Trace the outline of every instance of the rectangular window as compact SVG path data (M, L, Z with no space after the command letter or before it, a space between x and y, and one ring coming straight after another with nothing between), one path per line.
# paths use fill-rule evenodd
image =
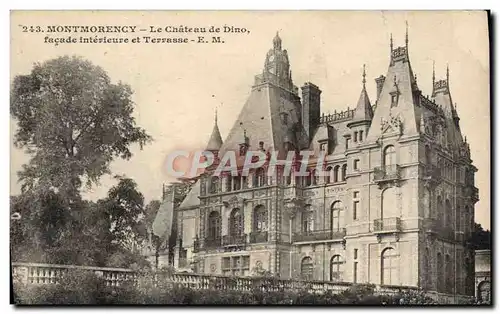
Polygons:
M359 138L358 139L360 142L363 141L363 131L359 131Z
M353 198L355 199L359 198L359 191L354 191L353 194Z
M357 220L358 219L358 215L357 214L359 205L359 201L354 201L353 204L353 220Z
M353 283L357 283L358 271L358 262L354 262L353 269Z
M359 170L359 164L360 160L359 159L355 159L353 162L353 166L354 170Z
M354 254L354 259L357 259L358 257L358 249L354 249L354 253L353 256Z
M358 134L358 133L356 130L354 133L354 142L357 142Z
M228 275L239 276L246 275L249 273L250 263L249 256L234 256L232 257L224 257L222 261L222 270L224 275Z
M345 149L348 149L349 148L350 140L349 138L346 138L345 145Z

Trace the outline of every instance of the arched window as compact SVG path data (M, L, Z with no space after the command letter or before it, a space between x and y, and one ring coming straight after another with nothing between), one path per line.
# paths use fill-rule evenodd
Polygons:
M341 201L337 201L332 204L331 209L331 229L333 232L337 232L343 229L344 227L344 216L343 205Z
M254 211L253 230L256 232L260 232L267 231L267 223L268 219L267 215L268 215L266 208L262 205L258 205L260 206L255 207Z
M488 281L482 281L478 286L478 291L477 295L479 300L485 302L490 302L491 300L491 291L490 282Z
M396 189L395 187L391 187L384 190L381 195L382 199L381 218L381 219L397 217L398 216L397 209L397 200Z
M394 146L390 145L384 149L384 166L387 168L385 169L390 168L396 164L396 152Z
M331 183L333 179L332 176L333 176L332 167L330 166L329 165L326 169L325 183L327 184Z
M436 271L438 275L437 286L438 293L439 292L444 292L445 280L445 273L443 257L441 253L439 251L437 254L437 267Z
M449 293L453 293L454 287L454 277L452 260L451 259L449 254L445 255L445 266L446 286L446 292Z
M307 205L302 213L302 222L301 220L302 226L302 232L305 233L309 233L313 231L314 231L314 212L312 209L311 205Z
M233 190L236 191L241 189L241 176L235 176L232 178L233 182Z
M338 182L339 180L339 174L340 166L338 165L334 167L333 174L333 182Z
M432 161L431 161L432 159L431 150L429 145L426 145L425 148L425 161L427 165L432 165Z
M446 198L445 205L444 224L449 227L453 227L453 223L454 219L453 218L453 214L451 202L447 199Z
M395 249L391 248L387 248L382 251L381 258L381 285L399 285L399 257Z
M208 238L212 240L220 239L221 229L221 222L220 215L217 211L213 211L209 214L208 221Z
M313 261L311 257L304 257L301 262L301 278L307 280L312 280L313 276Z
M340 255L336 255L331 258L330 265L330 281L334 281L339 282L343 280L344 265L344 261L342 259Z
M210 182L210 193L213 194L217 193L218 192L219 178L215 176L212 176Z
M239 236L244 233L243 232L243 217L240 209L235 208L237 209L233 209L230 215L229 222L229 235L234 236Z
M345 181L346 180L347 164L344 164L342 167L341 181Z

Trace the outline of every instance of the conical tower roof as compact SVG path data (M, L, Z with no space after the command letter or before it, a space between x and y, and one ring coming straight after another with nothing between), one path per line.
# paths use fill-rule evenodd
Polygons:
M216 111L215 117L215 121L213 130L210 138L206 148L207 151L219 151L223 143L221 135L218 127L217 120L217 113Z
M373 117L373 112L372 108L366 89L366 76L365 67L363 64L363 86L357 105L355 109L354 116L352 122L370 121Z

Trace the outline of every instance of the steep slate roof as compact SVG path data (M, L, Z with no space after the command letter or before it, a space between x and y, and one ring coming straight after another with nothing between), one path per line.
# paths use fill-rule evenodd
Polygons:
M419 133L420 111L414 104L415 102L414 97L415 93L419 91L410 63L408 52L408 46L405 47L399 47L392 51L391 56L391 60L386 77L377 105L377 109L374 114L367 141L375 141L381 134L382 118L387 119L390 117L399 117L403 125L403 133L406 135L415 135ZM397 106L391 106L391 92L399 92Z
M184 208L195 207L200 205L200 199L198 198L200 190L200 180L198 180L192 187L190 191L188 193L185 198L180 205L179 208Z
M449 86L449 70L447 67L447 75L446 80L435 81L435 75L433 69L433 90L432 95L433 101L443 109L446 119L445 119L447 128L448 138L454 145L460 145L463 141L463 139L459 127L455 124L454 119L458 117L455 108L453 104Z

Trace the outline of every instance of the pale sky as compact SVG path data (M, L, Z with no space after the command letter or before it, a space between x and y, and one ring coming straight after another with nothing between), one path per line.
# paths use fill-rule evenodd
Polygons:
M123 174L134 179L147 200L161 198L162 184L170 180L162 166L167 153L179 148L204 149L212 130L214 110L218 106L220 131L224 140L248 96L255 74L261 73L267 51L271 48L274 35L278 31L289 56L295 84L299 86L309 80L322 89L322 113L354 107L360 93L362 66L366 64L368 93L373 104L376 96L375 77L386 74L389 60L389 38L392 31L395 47L404 45L405 21L409 23L409 52L413 71L417 74L419 86L426 95L432 92L432 62L436 63L436 79L445 79L447 63L450 68L450 84L453 101L456 102L462 131L470 144L472 158L477 169L476 179L480 200L476 205L476 221L490 229L490 160L489 47L486 12L457 12L413 12L294 11L286 12L161 12L16 12L11 15L11 79L16 75L29 73L34 63L65 55L79 55L102 67L114 82L122 81L130 85L135 92L133 98L137 105L134 114L140 127L145 128L155 141L141 150L133 148L134 155L130 161L116 160L111 167L114 174ZM183 26L202 27L232 25L250 30L249 34L218 34L225 39L225 44L94 44L52 45L43 43L45 33L23 33L19 25L135 25L142 29L151 26ZM27 160L27 155L11 146L11 194L20 193L16 173ZM90 199L102 198L116 181L108 177L103 177L100 185L85 193ZM180 35L163 33L157 36L174 36ZM11 122L11 134L16 129L15 124ZM189 38L196 39L197 34L188 34Z

